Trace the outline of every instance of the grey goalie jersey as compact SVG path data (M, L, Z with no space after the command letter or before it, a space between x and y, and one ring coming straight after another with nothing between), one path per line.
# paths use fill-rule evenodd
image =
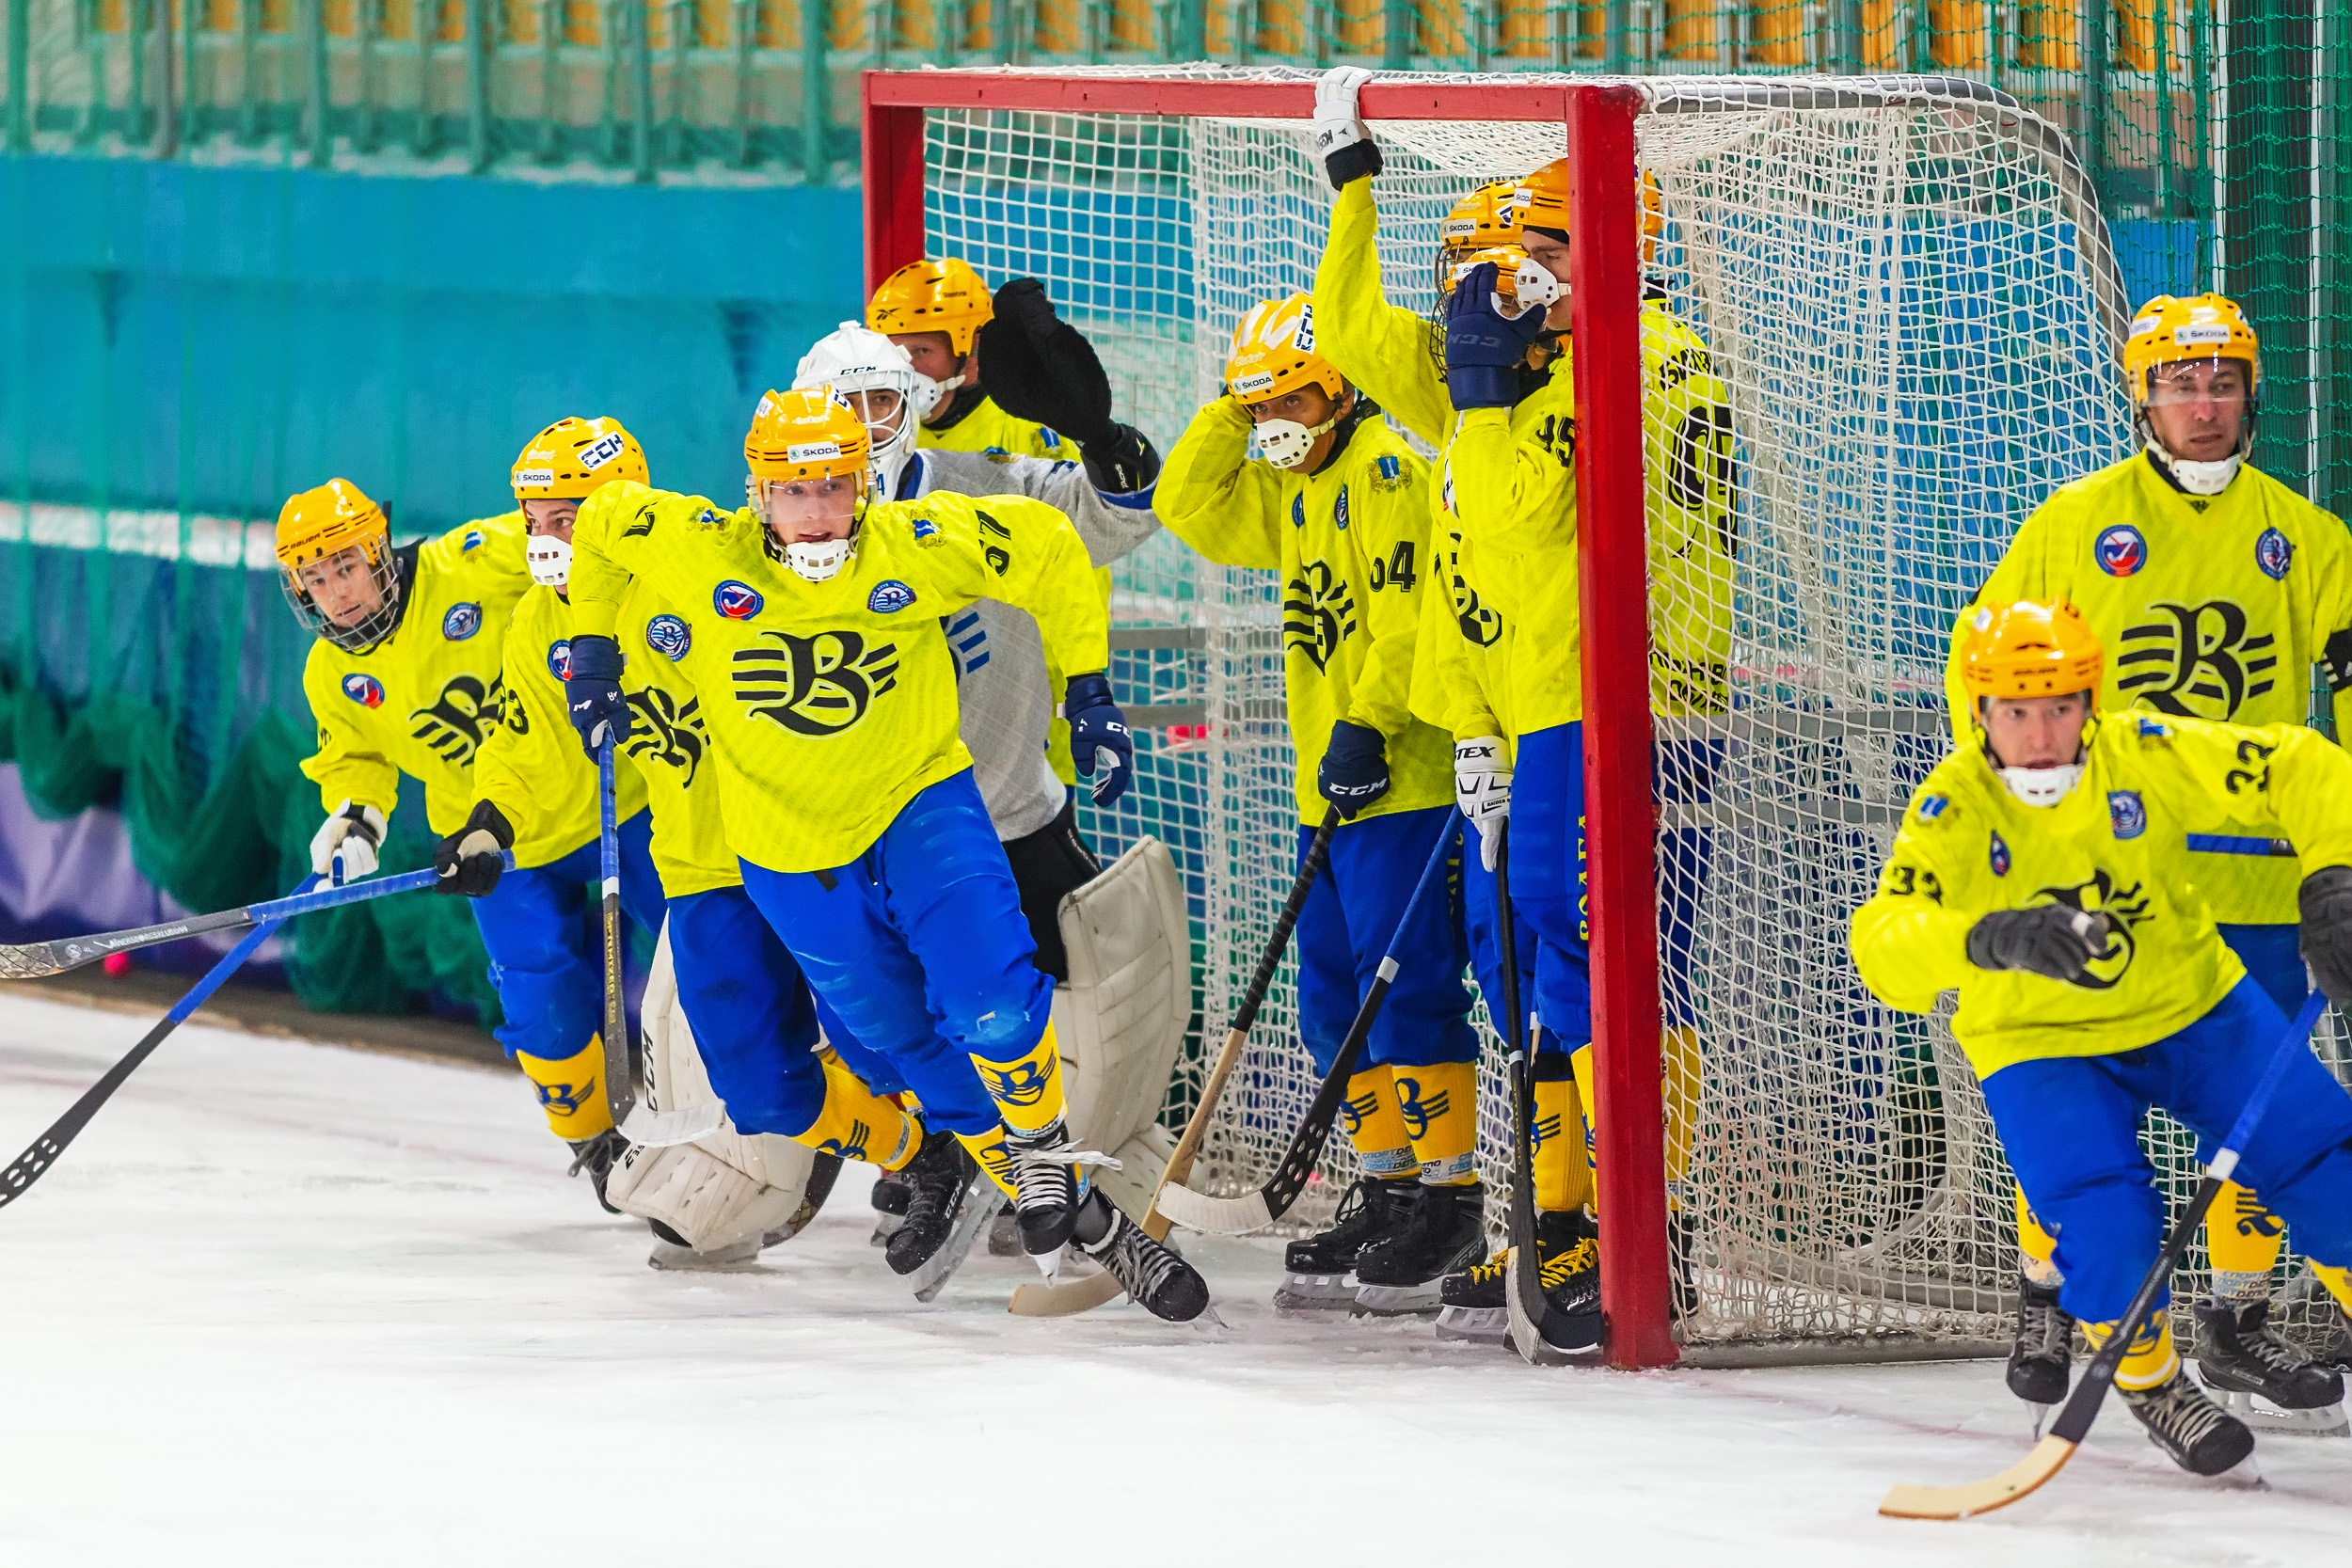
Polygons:
M1060 814L1067 793L1046 755L1055 706L1040 629L1029 613L997 601L983 599L946 620L946 631L960 666L961 736L975 759L975 778L1000 840L1010 841L1045 828ZM1085 542L1094 566L1104 567L1127 555L1160 527L1149 489L1130 496L1105 495L1093 487L1082 464L1031 457L921 448L914 454L899 481L898 499L941 491L976 497L1012 494L1041 499L1066 514Z

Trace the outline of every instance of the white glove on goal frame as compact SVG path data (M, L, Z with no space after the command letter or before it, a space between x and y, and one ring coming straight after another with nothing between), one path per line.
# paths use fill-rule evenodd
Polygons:
M1489 873L1495 868L1498 829L1508 816L1514 770L1509 764L1502 740L1498 736L1483 736L1458 741L1454 748L1454 768L1457 806L1469 822L1480 832L1480 863Z
M329 816L310 844L313 872L337 883L359 879L373 875L379 866L377 851L387 829L387 818L376 807L355 804L346 798Z
M1360 88L1375 75L1371 70L1353 66L1333 66L1317 81L1312 133L1314 151L1325 163L1327 174L1335 189L1342 189L1355 180L1381 172L1381 157L1367 125L1360 117L1358 101Z

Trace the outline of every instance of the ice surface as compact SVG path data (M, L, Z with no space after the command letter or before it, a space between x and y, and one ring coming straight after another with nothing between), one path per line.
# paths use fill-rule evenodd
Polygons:
M1265 1306L1279 1259L1263 1243L1198 1243L1222 1326L1169 1327L1125 1305L1074 1321L1015 1320L1001 1309L1027 1263L978 1256L932 1307L918 1306L865 1241L871 1223L857 1166L815 1226L747 1274L703 1277L649 1271L644 1227L599 1212L515 1077L415 1060L189 1027L143 1069L32 1194L0 1213L0 1563L631 1564L1172 1563L1587 1564L2064 1563L2319 1564L2341 1561L2352 1512L2352 1441L2265 1440L2266 1488L2187 1481L2112 1406L2086 1453L2040 1497L1966 1525L1893 1523L1872 1513L1890 1482L1974 1480L2024 1453L2026 1423L1993 1364L1631 1375L1529 1370L1504 1353L1435 1343L1424 1325L1277 1321ZM0 997L0 1126L11 1152L66 1107L146 1026L139 1018Z

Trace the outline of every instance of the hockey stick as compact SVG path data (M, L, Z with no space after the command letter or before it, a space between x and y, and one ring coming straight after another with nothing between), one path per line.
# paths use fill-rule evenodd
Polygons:
M1179 1183L1167 1186L1155 1198L1161 1212L1188 1228L1213 1234L1239 1235L1264 1226L1285 1213L1305 1189L1323 1152L1369 1035L1401 965L1398 955L1414 914L1456 845L1455 820L1448 821L1410 897L1352 1024L1272 1178L1256 1190L1233 1198L1209 1197Z
M433 886L437 875L429 868L392 877L302 891L289 896L190 918L105 933L15 945L0 945L0 980L36 979L59 974L111 955L217 930L231 929L381 896L386 894ZM302 885L306 890L321 879L313 876Z
M628 1122L635 1109L637 1074L634 1043L629 1039L624 1004L619 863L616 811L615 742L609 730L597 752L600 824L599 834L604 979L602 1026L608 1106L612 1124L628 1137Z
M2242 1148L2258 1124L2296 1053L2302 1050L2327 1004L2326 995L2314 990L2286 1030L2221 1149L2210 1164L2192 1201L2175 1224L2124 1314L2090 1363L2081 1383L2068 1399L2051 1431L2017 1464L1987 1480L1954 1487L1899 1485L1890 1490L1877 1511L1889 1517L1957 1520L2008 1506L2046 1483L2071 1458L2092 1426L2123 1357L2201 1224L2219 1189L2234 1173Z
M292 915L429 887L439 879L432 868L312 892L321 878L309 876L292 896L249 909L280 911L264 915L133 1048L0 1175L0 1207L14 1200L46 1171L126 1079Z
M1189 1177L1228 1080L1233 1072L1305 903L1326 864L1330 839L1339 822L1337 808L1330 808L1316 830L1204 1085L1200 1098L1161 1175L1141 1227L1154 1241L1166 1241L1172 1226L1160 1205L1162 1199ZM1018 1287L1008 1308L1017 1316L1062 1316L1089 1310L1116 1299L1124 1291L1108 1270L1098 1275L1063 1283L1034 1282Z

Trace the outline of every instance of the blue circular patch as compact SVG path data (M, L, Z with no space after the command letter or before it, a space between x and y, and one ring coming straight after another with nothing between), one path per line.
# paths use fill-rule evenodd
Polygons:
M548 662L550 672L559 682L567 681L570 674L570 639L562 639L550 644L548 651Z
M453 641L469 639L479 631L483 624L483 613L479 603L466 602L453 606L446 613L442 625L444 639Z
M342 689L347 698L372 709L380 707L384 700L384 689L376 678L363 673L355 672L344 675L341 683Z
M2127 524L2110 526L2098 535L2094 547L2094 556L2099 568L2108 576L2120 578L2129 578L2144 568L2148 560L2148 547L2144 537L2137 528Z
M2144 834L2148 821L2144 803L2139 791L2113 791L2108 794L2112 834L2118 839L2135 839Z
M743 621L755 617L764 607L764 600L761 594L746 583L728 578L718 585L713 593L713 605L716 611L725 618Z
M689 624L675 614L663 613L651 618L647 624L645 634L649 646L675 661L683 657L691 646L691 632Z
M869 594L868 605L869 611L879 614L894 613L905 610L915 602L916 594L907 584L896 579L887 579L876 585Z
M2265 529L2258 540L2255 550L2257 563L2265 573L2274 580L2282 579L2290 567L2293 556L2293 546L2283 534L2274 527Z

